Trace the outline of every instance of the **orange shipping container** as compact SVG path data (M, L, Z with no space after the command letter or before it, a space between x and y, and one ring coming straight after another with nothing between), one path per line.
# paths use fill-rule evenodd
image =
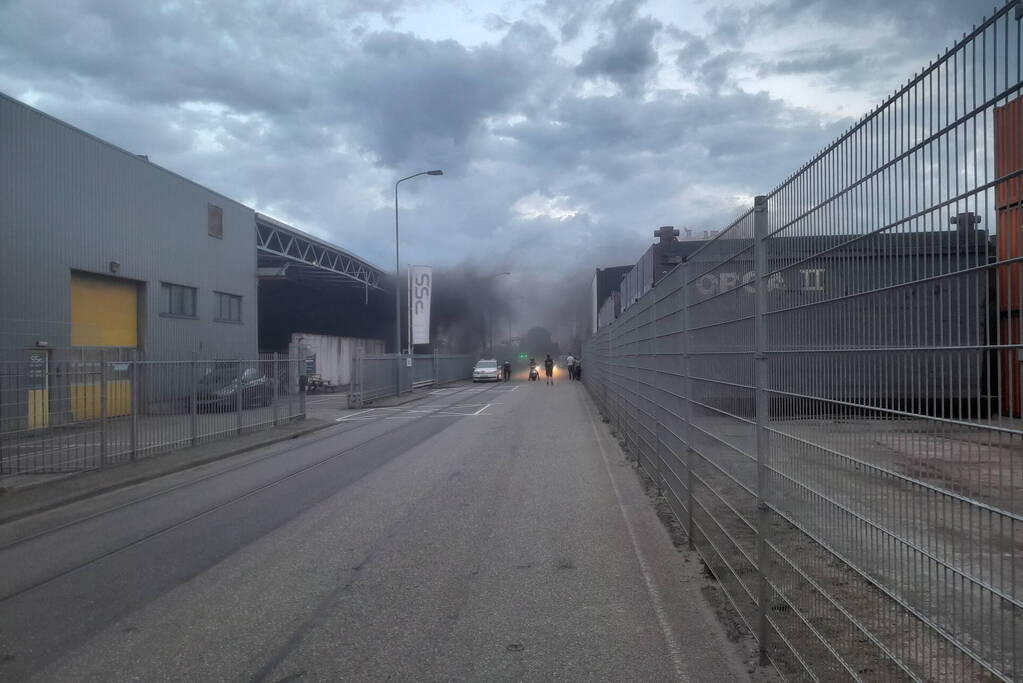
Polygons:
M1000 352L1002 414L1013 417L1023 417L1023 391L1021 391L1023 370L1023 349L1015 348ZM1019 313L1001 317L1001 344L1006 345L1018 345L1023 343L1023 316Z
M997 260L1002 262L1023 257L1023 206L1016 206L999 209L997 219ZM997 296L998 310L1006 313L1019 312L1023 307L1023 261L997 266L998 289Z
M1003 177L1023 168L1023 104L1023 100L1015 99L1000 107L996 107L994 112L995 140L995 170L997 178ZM997 208L1018 204L1023 198L1023 177L1018 176L998 185L996 191Z

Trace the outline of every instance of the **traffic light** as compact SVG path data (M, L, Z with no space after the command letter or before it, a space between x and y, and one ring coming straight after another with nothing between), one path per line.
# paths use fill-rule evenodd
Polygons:
M520 359L527 359L527 354L525 353L520 353L519 356Z

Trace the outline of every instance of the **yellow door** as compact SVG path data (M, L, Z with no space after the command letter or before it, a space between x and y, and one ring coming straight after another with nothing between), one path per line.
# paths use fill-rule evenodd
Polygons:
M138 287L134 281L72 271L71 278L71 346L136 348L138 340ZM73 419L80 420L99 418L101 414L101 393L100 374L98 370L87 374L84 382L71 386L71 400ZM130 414L130 387L129 380L111 377L108 383L108 416L113 417Z
M137 348L138 310L138 289L135 282L121 279L77 272L71 272L71 319L72 327L71 346L103 347L101 346Z

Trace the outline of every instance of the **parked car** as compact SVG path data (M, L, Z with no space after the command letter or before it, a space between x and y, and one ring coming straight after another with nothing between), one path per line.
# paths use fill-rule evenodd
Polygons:
M240 386L242 407L247 408L270 405L272 400L272 380L255 367L245 368L242 372L240 385L236 364L226 363L206 372L198 381L198 408L200 412L212 412L220 410L233 410L237 408L238 394Z
M501 381L501 374L497 359L480 359L475 366L473 372L473 382L492 381Z

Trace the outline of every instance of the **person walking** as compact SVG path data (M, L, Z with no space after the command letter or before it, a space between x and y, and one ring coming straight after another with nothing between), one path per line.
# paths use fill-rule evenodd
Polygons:
M509 360L505 360L503 364L503 378L505 382L510 381L511 371L511 363Z
M570 353L566 359L566 364L568 371L569 376L569 380L574 380L575 363L575 359Z
M545 372L548 385L553 385L553 374L554 362L550 355L551 354L547 354L544 363Z
M574 379L577 381L581 381L581 359L577 359L575 364L574 371Z

